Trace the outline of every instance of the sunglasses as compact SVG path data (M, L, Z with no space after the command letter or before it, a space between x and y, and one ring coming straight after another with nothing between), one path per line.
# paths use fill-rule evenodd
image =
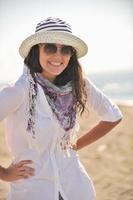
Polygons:
M70 55L74 55L72 54L76 51L75 50L72 46L68 46L64 45L61 47L57 47L56 44L50 43L45 43L44 46L44 52L48 54L55 54L59 48L60 53L65 56Z

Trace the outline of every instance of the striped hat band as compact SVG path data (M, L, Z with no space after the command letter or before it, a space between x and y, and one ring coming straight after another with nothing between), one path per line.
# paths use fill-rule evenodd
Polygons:
M44 20L37 24L35 32L38 32L42 30L43 31L62 31L72 33L71 26L64 21L58 18L46 18L48 19Z

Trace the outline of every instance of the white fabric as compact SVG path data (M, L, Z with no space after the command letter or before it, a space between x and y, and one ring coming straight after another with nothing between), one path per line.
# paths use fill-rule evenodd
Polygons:
M89 107L93 110L98 114L102 121L105 121L114 122L122 118L122 114L117 105L113 102L100 90L89 80L86 79L86 88L88 99L87 98L88 107Z
M0 93L0 120L3 120L6 116L6 136L8 145L14 158L13 162L16 163L24 159L29 159L33 160L33 164L29 164L35 168L35 176L17 181L15 181L10 184L11 188L9 195L8 200L30 200L28 199L37 200L58 200L58 193L60 192L64 200L95 200L95 193L93 184L84 167L81 163L78 153L71 148L69 152L70 156L68 157L59 145L60 139L64 134L65 132L58 122L55 118L47 101L42 89L38 84L39 92L37 97L36 116L35 120L36 124L35 128L36 134L36 139L33 139L30 134L26 131L28 115L28 91L29 85L26 73L24 73L15 84L16 85L3 89ZM113 104L90 82L86 79L88 99L88 104L90 108L92 107L98 114L101 118L101 120L110 121L115 121L121 118L122 116L117 106ZM77 132L77 123L71 132Z

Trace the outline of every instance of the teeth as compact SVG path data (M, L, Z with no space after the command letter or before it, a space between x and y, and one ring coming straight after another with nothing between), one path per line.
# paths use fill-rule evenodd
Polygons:
M61 65L61 63L57 62L51 62L51 64L57 66Z

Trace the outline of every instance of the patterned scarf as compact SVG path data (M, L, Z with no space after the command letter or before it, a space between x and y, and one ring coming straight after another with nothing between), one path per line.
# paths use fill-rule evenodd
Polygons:
M37 73L36 78L37 82L42 88L46 96L46 98L53 112L60 124L62 128L66 131L68 131L74 127L76 118L76 112L75 108L74 99L72 93L72 88L71 81L69 82L64 86L57 87L56 85L46 79L39 73Z

